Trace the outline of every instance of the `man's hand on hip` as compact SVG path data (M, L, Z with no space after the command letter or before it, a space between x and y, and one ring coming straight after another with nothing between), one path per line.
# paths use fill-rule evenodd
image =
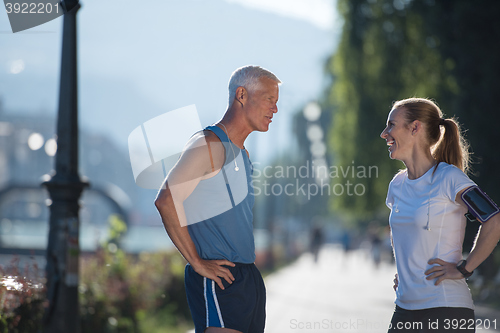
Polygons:
M222 266L224 265L234 267L235 264L227 260L222 259L220 260L205 260L201 259L198 263L192 265L194 270L199 274L216 282L219 287L224 290L221 278L225 279L230 285L235 280L232 274L229 269Z

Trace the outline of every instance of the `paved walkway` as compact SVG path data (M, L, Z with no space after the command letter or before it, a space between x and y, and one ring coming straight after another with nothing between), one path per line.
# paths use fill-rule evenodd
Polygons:
M368 332L373 333L386 332L394 309L394 299L393 280L396 269L394 265L382 263L377 269L366 253L362 251L353 251L346 256L339 247L329 246L321 250L318 262L315 263L311 254L304 254L294 263L266 277L267 301L267 316L266 333L337 332ZM500 331L500 313L479 306L476 310L477 318L489 319L491 325L490 329L478 329L477 332L491 333ZM495 318L497 327L493 329Z
M383 264L377 269L362 251L353 251L346 256L340 248L329 246L323 248L319 256L319 261L315 263L311 254L307 253L301 256L297 261L266 278L267 300L267 316L266 333L303 332L386 332L394 307L394 290L392 289L395 270L395 266Z

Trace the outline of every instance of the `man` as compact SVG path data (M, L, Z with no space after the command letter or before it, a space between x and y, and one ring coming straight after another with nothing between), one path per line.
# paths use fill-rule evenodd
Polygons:
M155 204L162 218L166 230L173 243L188 262L185 272L185 282L188 301L197 333L231 333L235 332L250 333L262 333L265 325L265 287L260 273L254 265L255 253L252 210L254 202L253 189L251 183L252 166L243 144L252 131L266 132L277 109L280 80L272 73L258 66L246 66L235 70L229 82L229 106L221 121L194 135L187 144L179 160L170 172L156 199Z

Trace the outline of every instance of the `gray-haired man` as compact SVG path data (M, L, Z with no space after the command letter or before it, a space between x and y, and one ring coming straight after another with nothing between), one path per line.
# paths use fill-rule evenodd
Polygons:
M263 333L265 322L265 287L260 273L254 265L255 253L252 210L254 199L251 174L253 170L244 142L252 131L266 132L277 109L280 80L271 72L258 66L246 66L238 69L232 74L229 84L229 105L222 119L217 123L194 135L187 144L179 160L170 172L155 202L167 232L173 243L188 262L185 273L185 282L188 301L197 333L232 332Z

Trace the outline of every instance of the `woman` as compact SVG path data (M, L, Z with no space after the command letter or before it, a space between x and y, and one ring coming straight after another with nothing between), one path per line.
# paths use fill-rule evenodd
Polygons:
M458 125L454 119L443 119L441 109L429 99L411 98L395 102L387 120L387 126L381 134L389 147L390 158L401 160L407 167L395 176L389 185L386 203L391 210L389 221L394 252L397 267L396 286L396 307L388 332L475 332L474 305L465 279L482 263L493 250L500 238L500 214L495 215L482 225L474 246L466 261L462 261L462 247L466 224L465 214L468 209L461 197L462 193L476 184L466 176L469 159L468 147L461 135Z

